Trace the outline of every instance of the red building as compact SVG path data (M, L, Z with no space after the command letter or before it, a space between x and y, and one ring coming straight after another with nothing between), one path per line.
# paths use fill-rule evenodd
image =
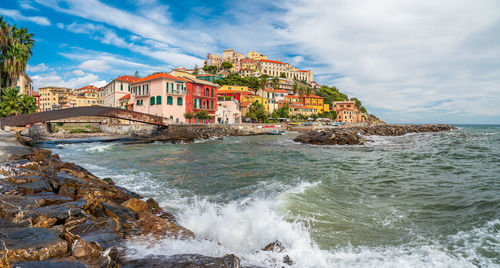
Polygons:
M33 91L32 92L31 91L32 95L35 99L37 106L37 112L41 111L40 110L40 96L37 92Z
M218 97L224 97L222 98L229 97L230 97L237 100L240 104L241 103L247 100L247 98L248 100L250 95L254 95L254 93L247 91L227 90L218 90L217 93Z
M219 86L210 82L203 80L187 77L183 77L187 80L186 85L186 113L195 113L202 111L207 111L211 118L203 120L196 117L192 119L186 119L186 123L202 123L206 124L211 123L215 123L215 114L217 110L217 91Z

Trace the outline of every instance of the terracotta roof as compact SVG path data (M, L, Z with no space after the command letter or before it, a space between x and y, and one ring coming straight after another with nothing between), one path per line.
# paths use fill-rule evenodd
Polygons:
M121 100L130 99L131 95L132 94L128 94L124 96L118 99Z
M122 75L124 76L120 76L114 80L128 82L133 83L141 79L140 77L131 76L127 75Z
M134 84L148 81L158 79L163 79L161 78L168 79L178 81L188 81L187 79L180 77L175 76L162 72L163 73L159 73L147 76L132 83L134 83Z
M286 93L289 91L285 90L281 90L279 89L274 91L277 93Z
M298 96L290 95L285 96L288 98L300 98Z
M298 70L298 72L307 72L309 71L303 70Z
M245 107L250 105L253 103L250 101L245 101L247 102L242 102L240 105L240 106Z
M246 95L254 94L254 93L249 91L245 91L229 90L218 90L217 93L218 94L236 93L238 93Z
M279 61L269 60L261 59L263 60L259 60L257 61L266 62L279 64L283 64L283 63Z
M86 90L90 90L88 89L96 91L100 88L98 88L92 85L88 85L77 89L75 89L75 91Z
M316 95L311 94L309 95L301 95L300 97L315 98L324 98Z

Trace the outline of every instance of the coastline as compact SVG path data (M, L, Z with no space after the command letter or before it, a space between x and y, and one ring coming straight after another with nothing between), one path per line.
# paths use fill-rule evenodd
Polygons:
M240 267L240 259L232 253L219 257L213 257L194 254L181 254L168 257L150 256L139 259L128 259L123 244L129 240L151 239L148 242L167 237L178 239L194 239L194 232L178 225L174 215L162 209L153 198L145 200L138 194L116 185L110 178L99 178L77 164L62 161L49 150L24 147L12 133L0 133L0 144L11 144L0 148L0 155L9 155L0 160L0 233L0 267L31 265L39 266L56 265L76 267L111 267L180 266ZM277 242L271 242L266 248L257 250L272 250ZM291 259L287 257L283 264L292 264Z
M18 151L10 151L8 161L0 162L0 210L1 232L6 235L0 239L3 245L0 251L0 265L28 264L48 265L55 262L70 265L109 267L125 266L129 267L181 265L194 264L198 265L211 264L215 267L241 267L239 258L231 253L220 257L211 257L193 254L174 255L167 258L156 256L150 256L140 259L127 259L126 250L120 246L127 240L136 240L143 236L149 237L152 244L155 239L170 237L181 239L194 239L194 233L178 224L174 215L162 209L154 199L143 200L141 196L124 188L116 186L110 178L98 178L85 169L73 163L62 161L49 150L30 148L21 145L22 138L6 133L0 138L0 142L10 142ZM396 132L378 133L384 135L404 135L401 129L412 130L407 126L391 127ZM433 124L419 130L435 131L442 130ZM375 133L373 128L360 128L355 129L367 133ZM280 243L276 241L265 248L256 250L274 250L272 245ZM29 233L36 238L28 241L23 233ZM284 265L294 262L288 258L282 261ZM351 133L354 128L342 128L342 131ZM10 147L0 147L0 151L8 151ZM378 125L375 129L388 129Z

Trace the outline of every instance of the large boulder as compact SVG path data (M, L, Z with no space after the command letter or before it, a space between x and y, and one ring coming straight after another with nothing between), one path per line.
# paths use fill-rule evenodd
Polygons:
M67 242L59 237L55 230L43 228L31 228L21 227L11 223L2 221L0 223L0 266L4 265L7 266L12 263L20 261L32 261L47 260L53 258L58 258L66 256L68 251Z

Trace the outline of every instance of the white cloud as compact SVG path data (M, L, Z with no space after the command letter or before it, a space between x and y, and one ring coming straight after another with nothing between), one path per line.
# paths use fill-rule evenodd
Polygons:
M108 82L105 80L98 80L100 81L95 81L89 84L92 85L99 88L105 86Z
M81 70L77 70L79 69L72 71L72 75L73 74L77 76L84 76L86 73Z
M41 25L46 26L50 26L51 24L48 18L39 16L25 16L23 15L17 10L6 9L0 8L0 14L10 17L15 20L24 21L28 21Z
M104 60L86 60L79 65L79 68L86 70L97 72L100 72L105 71L110 68L110 67L106 61Z
M26 71L29 72L41 72L45 71L49 69L44 63L40 63L40 64L34 66L28 65L27 64Z
M283 6L287 11L281 18L284 27L277 30L278 36L292 43L295 51L299 51L324 66L314 69L316 73L342 74L344 78L336 79L332 78L322 81L333 83L364 101L368 106L389 111L390 120L411 116L417 121L429 121L450 118L466 113L474 115L500 116L500 57L500 39L497 34L500 30L500 2L496 1L407 1L387 0L381 1L318 0L314 1L289 1Z

